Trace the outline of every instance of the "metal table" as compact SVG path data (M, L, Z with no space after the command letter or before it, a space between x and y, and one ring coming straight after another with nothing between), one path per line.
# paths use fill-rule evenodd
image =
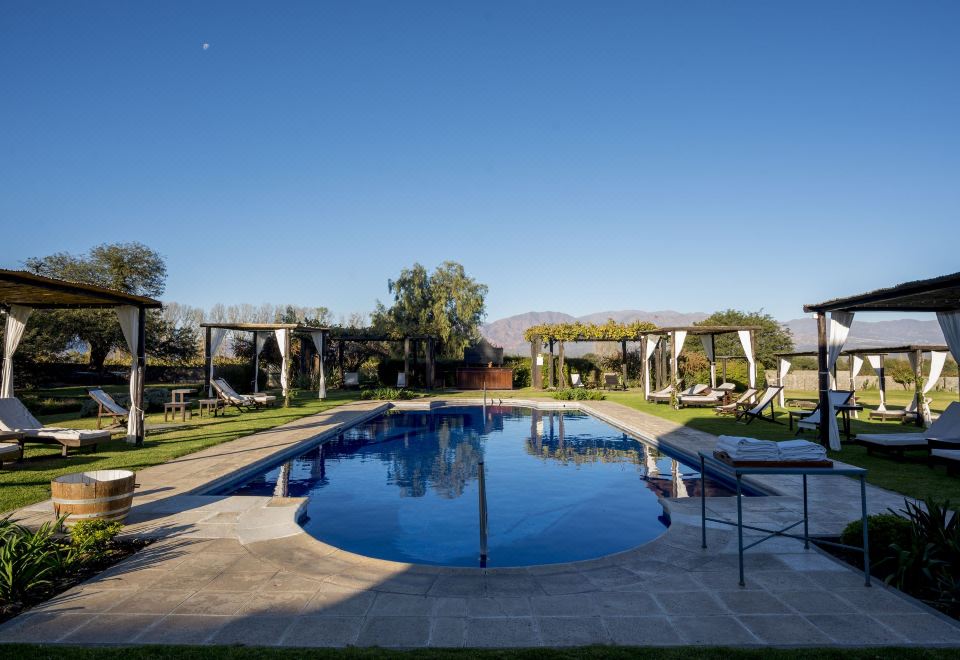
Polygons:
M757 467L735 466L715 458L712 454L699 453L701 478L705 475L708 466L716 472L725 472L732 471L736 479L737 519L735 523L723 519L707 517L705 489L701 488L701 508L702 548L707 548L706 537L706 522L709 521L738 527L739 582L740 586L745 586L744 575L744 551L772 538L780 536L804 540L804 547L809 549L808 496L807 477L811 475L816 476L849 476L858 478L860 483L863 541L863 548L818 539L818 543L863 552L865 585L870 586L870 569L865 478L867 470L851 466L841 467ZM744 524L742 505L742 479L744 475L801 475L803 486L803 519L792 523L778 530L768 529ZM744 528L768 534L758 540L744 547L743 532ZM791 529L803 523L803 536L787 532Z

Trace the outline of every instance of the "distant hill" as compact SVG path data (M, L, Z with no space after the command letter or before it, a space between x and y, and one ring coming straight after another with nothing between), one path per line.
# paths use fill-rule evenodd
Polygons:
M640 310L621 310L592 313L578 317L556 311L529 312L493 321L484 325L482 329L483 336L493 343L504 348L505 354L528 355L530 345L523 340L523 332L528 327L544 323L557 323L578 321L590 323L602 323L611 318L619 322L630 322L638 320L650 321L661 327L688 325L706 318L707 313L685 313L668 310L648 312ZM937 320L924 320L904 319L881 321L868 321L857 318L852 326L846 346L889 346L909 344L938 344L945 342ZM811 350L816 348L816 321L810 317L787 321L783 324L792 331L797 350ZM578 356L598 350L592 342L568 346L567 355Z

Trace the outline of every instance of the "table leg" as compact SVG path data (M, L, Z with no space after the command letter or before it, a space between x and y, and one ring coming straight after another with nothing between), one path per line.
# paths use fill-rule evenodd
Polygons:
M807 474L802 474L803 488L803 509L805 549L809 549L809 540L808 517L808 493Z
M703 456L700 456L700 474L701 506L701 520L702 542L702 549L707 547L706 539L705 498L705 464Z
M862 513L863 543L865 586L871 587L870 568L869 543L867 510L866 499L865 476L861 474L860 478Z
M739 568L739 585L744 588L745 584L744 576L743 541L742 503L742 489L741 476L738 472L736 476L736 495L737 501L738 531L738 546Z

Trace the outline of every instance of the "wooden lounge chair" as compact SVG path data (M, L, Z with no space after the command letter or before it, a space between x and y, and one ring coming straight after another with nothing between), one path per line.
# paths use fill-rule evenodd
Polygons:
M571 384L571 388L583 388L584 384L579 373L570 373Z
M23 446L17 442L0 442L0 467L2 467L3 463L9 461L18 461L22 459L23 453Z
M234 406L241 411L261 408L275 401L276 397L272 395L262 394L258 393L246 395L242 395L238 393L222 378L212 380L212 385L218 396L225 404Z
M671 400L671 396L674 390L674 386L669 386L663 390L649 394L649 400L659 403L669 403ZM678 396L693 396L700 395L708 389L708 386L704 384L697 384L679 392Z
M754 388L747 388L735 401L715 407L715 413L718 415L722 415L729 414L736 415L739 410L753 397L758 393L758 390Z
M359 376L359 372L344 372L343 387L346 388L360 388Z
M797 425L797 435L805 430L817 430L821 422L821 412L819 403L814 410L809 414L799 419ZM854 393L848 390L830 390L828 393L830 404L835 414L838 407L847 405Z
M101 429L102 418L109 416L112 420L111 426L122 426L126 421L130 412L121 406L107 393L103 390L98 388L88 390L88 395L98 404L97 425L97 429Z
M2 398L0 402L0 430L23 433L23 438L20 442L21 447L27 442L32 442L61 445L61 456L68 456L68 449L87 448L95 452L99 443L108 440L111 434L109 430L83 430L58 427L46 427L34 417L18 398Z
M697 395L682 395L678 397L679 403L683 406L695 407L712 406L723 403L727 396L727 392L720 390L709 390L709 389Z
M917 414L916 398L914 397L907 405L904 409L870 410L868 414L869 420L877 419L882 421L893 420L904 422L915 421ZM924 397L924 405L928 406L934 401L930 398Z
M938 464L942 464L946 466L948 475L956 475L960 474L960 439L956 442L949 442L931 439L929 442L929 462L930 468Z
M866 448L869 454L876 452L892 454L902 457L905 450L930 448L934 442L947 443L960 443L960 402L951 402L941 415L924 431L908 433L874 434L857 434L855 441Z
M775 419L775 409L774 407L775 399L783 388L780 386L769 386L756 404L750 408L746 408L736 413L736 420L739 421L745 419L747 424L751 423L755 419L762 419L770 422L782 424L780 421ZM769 417L764 416L764 410L769 409Z

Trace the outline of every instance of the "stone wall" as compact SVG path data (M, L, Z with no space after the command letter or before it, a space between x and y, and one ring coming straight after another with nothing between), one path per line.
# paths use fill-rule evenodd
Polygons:
M798 390L811 391L816 390L818 386L817 382L818 376L817 372L812 370L792 370L787 374L785 386L787 390ZM958 377L941 377L935 386L934 390L958 392ZM865 376L861 375L856 378L856 389L878 389L878 377L874 375ZM837 373L838 389L849 389L850 380L848 371L842 370ZM885 385L886 391L903 391L905 387L893 381L891 377L887 376ZM766 370L766 378L768 383L777 383L777 374L776 370Z

